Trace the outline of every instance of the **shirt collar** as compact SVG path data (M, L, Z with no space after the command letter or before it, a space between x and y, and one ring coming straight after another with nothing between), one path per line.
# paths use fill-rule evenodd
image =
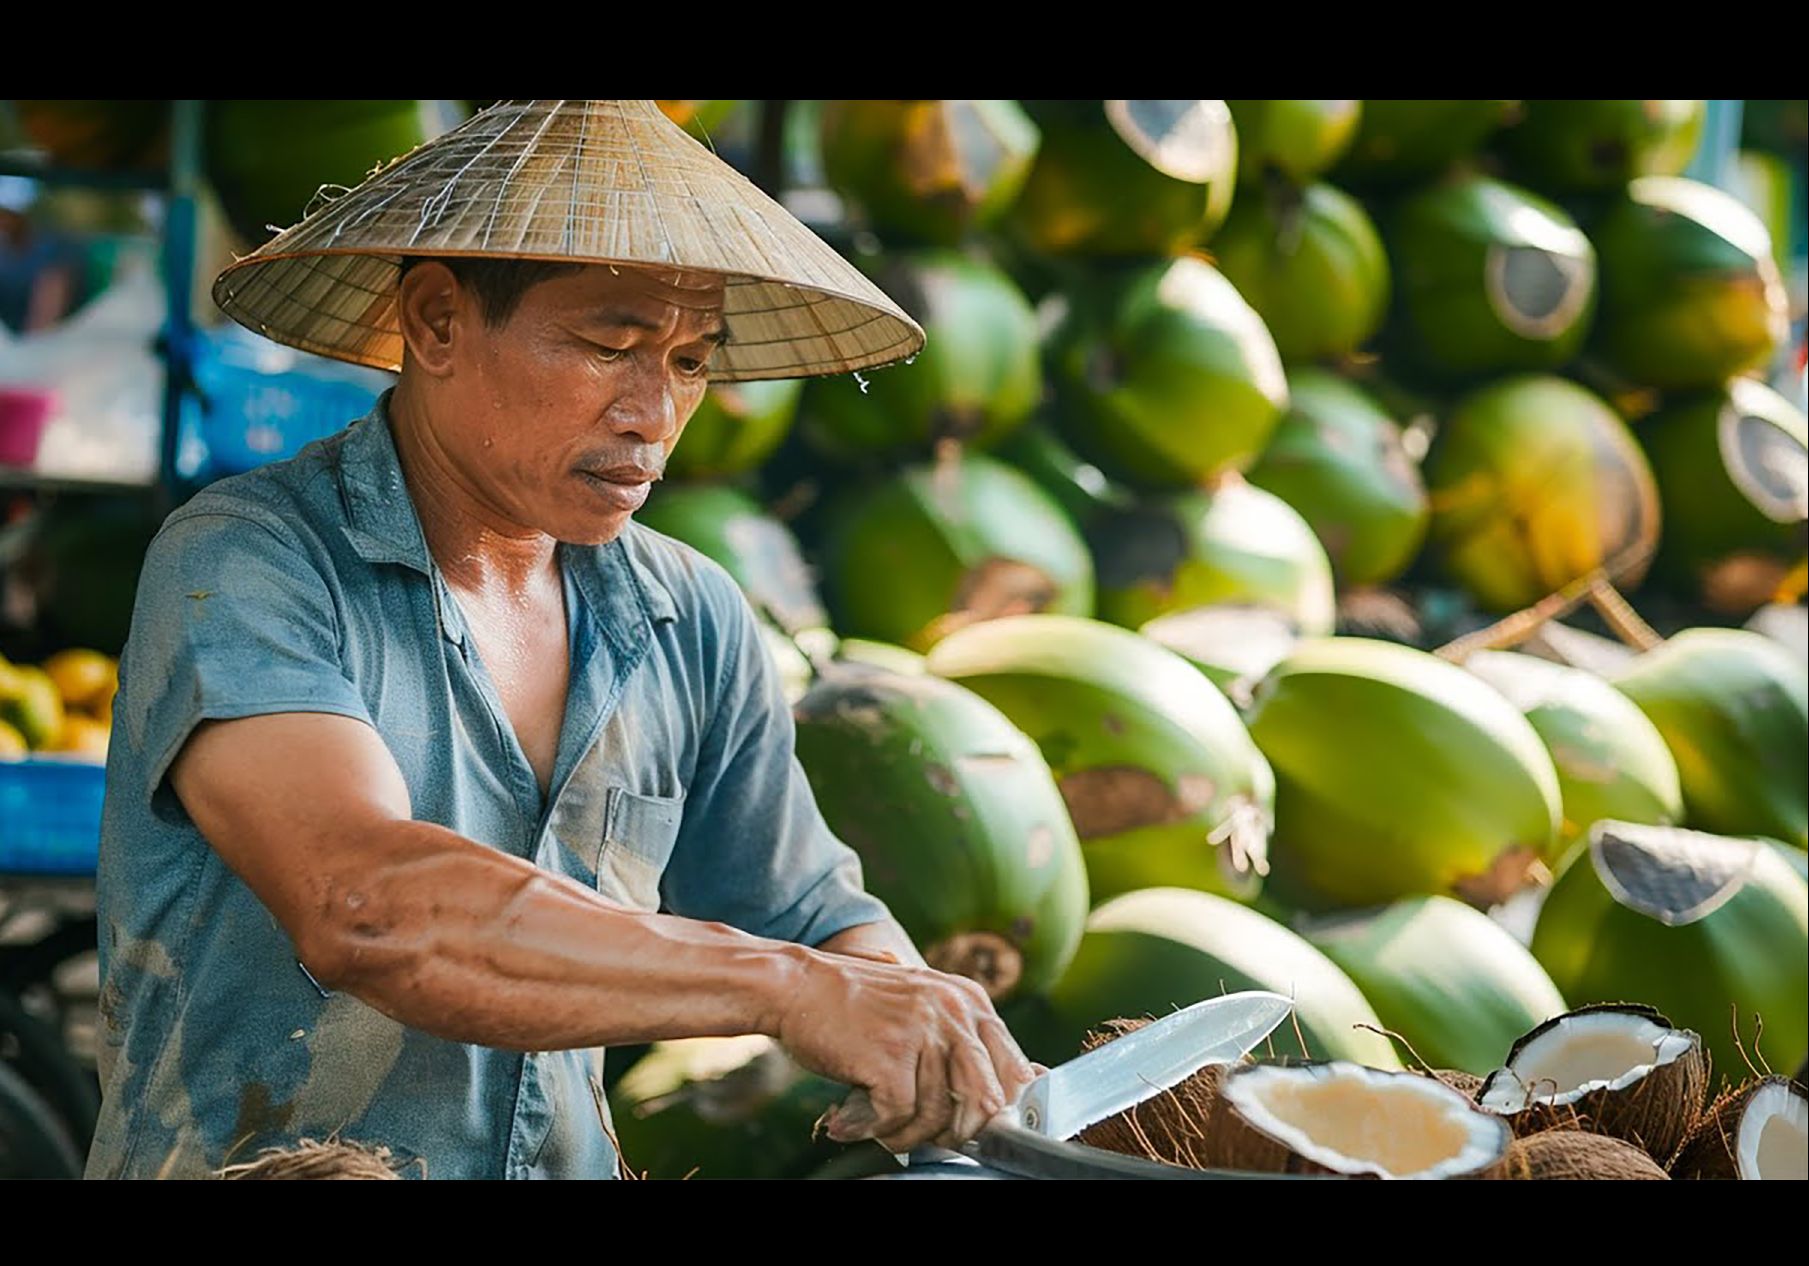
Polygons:
M368 563L403 565L431 577L433 569L419 518L405 484L388 417L391 390L384 391L368 414L351 425L340 450L339 477L347 517L346 536L356 553ZM603 547L562 546L560 551L591 609L606 629L621 629L631 623L674 621L678 615L671 592L626 543L635 529L632 524L618 538Z

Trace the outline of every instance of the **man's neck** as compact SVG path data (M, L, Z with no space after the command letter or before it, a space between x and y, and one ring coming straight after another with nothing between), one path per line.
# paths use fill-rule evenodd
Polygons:
M430 416L427 403L401 383L391 395L387 414L408 492L416 510L427 546L449 583L463 592L523 595L543 582L554 570L555 539L513 521L464 473L439 441L440 427L450 421Z

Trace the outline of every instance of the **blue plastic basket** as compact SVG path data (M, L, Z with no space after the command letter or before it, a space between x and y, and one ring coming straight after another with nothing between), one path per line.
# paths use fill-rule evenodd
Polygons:
M389 381L388 376L301 353L243 332L228 331L199 338L192 366L200 396L200 431L208 452L211 473L218 476L240 473L294 455L306 444L333 434L367 413Z
M0 873L75 876L92 876L96 870L106 774L103 766L79 760L36 757L22 761L0 761Z

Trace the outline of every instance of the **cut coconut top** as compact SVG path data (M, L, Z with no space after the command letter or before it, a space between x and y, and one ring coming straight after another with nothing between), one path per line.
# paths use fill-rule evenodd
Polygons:
M1768 1082L1755 1092L1742 1114L1736 1149L1741 1179L1809 1180L1809 1098L1780 1078Z
M1749 878L1762 845L1756 840L1718 836L1680 828L1602 820L1594 824L1589 835L1590 854L1599 878L1616 901L1667 926L1683 926L1707 917L1738 893Z
M1509 1066L1490 1075L1477 1101L1492 1112L1519 1113L1533 1102L1567 1106L1598 1089L1622 1090L1651 1074L1653 1070L1687 1055L1700 1041L1693 1032L1674 1029L1656 1016L1635 1010L1582 1011L1542 1025L1510 1054Z
M1488 1167L1502 1157L1512 1135L1503 1120L1477 1111L1462 1094L1427 1076L1378 1070L1343 1061L1300 1065L1262 1065L1235 1073L1225 1083L1223 1094L1245 1120L1303 1157L1345 1174L1371 1173L1383 1178L1441 1179L1462 1176Z

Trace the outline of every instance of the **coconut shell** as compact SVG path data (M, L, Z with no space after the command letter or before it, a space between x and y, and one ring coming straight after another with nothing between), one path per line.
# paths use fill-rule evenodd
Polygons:
M1682 1180L1737 1180L1741 1177L1736 1148L1743 1116L1754 1096L1769 1084L1785 1083L1787 1079L1777 1076L1750 1080L1739 1088L1726 1090L1702 1114L1697 1125L1670 1163L1670 1177ZM1797 1093L1802 1094L1799 1071Z
M1604 1088L1589 1092L1567 1105L1534 1104L1516 1113L1504 1113L1520 1139L1556 1128L1579 1125L1591 1132L1633 1143L1661 1166L1671 1159L1696 1125L1708 1091L1710 1063L1699 1036L1689 1030L1679 1030L1693 1042L1689 1051L1629 1086L1617 1090ZM1592 1013L1619 1012L1674 1028L1668 1019L1651 1007L1629 1004L1611 1004L1582 1007L1539 1025L1515 1042L1508 1054L1505 1067L1491 1074L1476 1095L1479 1102L1499 1078L1509 1077L1522 1050L1567 1019Z
M1506 1176L1514 1179L1555 1180L1603 1179L1616 1180L1667 1180L1667 1174L1642 1148L1612 1137L1575 1130L1554 1129L1517 1140L1510 1149Z

